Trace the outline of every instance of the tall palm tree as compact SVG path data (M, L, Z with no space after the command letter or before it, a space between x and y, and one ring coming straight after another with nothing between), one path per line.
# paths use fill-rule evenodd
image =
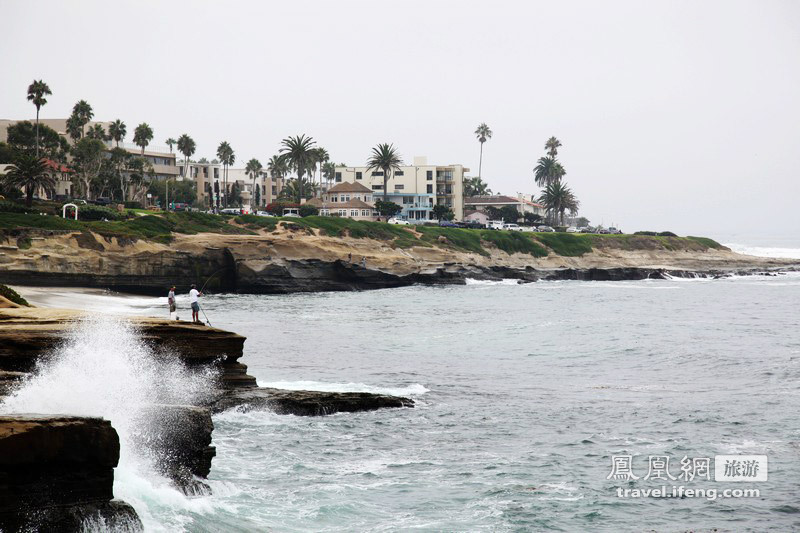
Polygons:
M85 125L90 122L94 115L93 110L90 104L84 100L81 100L74 105L72 115L76 117L76 121L80 126L82 138L85 134Z
M245 170L248 175L250 175L253 183L251 198L251 207L254 207L255 194L256 188L256 180L261 171L263 167L261 163L257 159L253 158L246 164Z
M329 187L335 176L336 163L331 162L325 162L322 168L322 172Z
M189 157L195 153L196 147L195 141L187 134L182 134L178 139L176 143L179 152L183 154L185 158L184 173L184 178L190 178L189 165L188 167Z
M27 99L33 103L36 108L36 156L39 157L39 116L40 108L47 103L45 96L47 95L51 95L52 93L48 85L43 80L35 80L29 85L28 90Z
M580 203L571 190L564 182L559 181L550 183L545 187L539 200L546 208L551 219L555 225L559 225L559 217L563 222L563 214L568 210L576 214L578 210Z
M324 164L328 162L330 158L328 151L322 147L316 148L316 162L319 166L319 178L320 190L322 186L322 172Z
M487 183L478 177L473 177L464 179L464 195L468 197L473 196L484 196L491 195L492 192Z
M398 170L403 161L397 150L392 144L387 143L383 143L373 147L371 156L367 161L367 168L366 172L369 173L373 169L380 169L383 173L383 201L387 202L388 194L387 188L388 184L388 180L392 171Z
M297 180L298 200L305 197L304 192L304 182L303 177L305 173L311 166L315 156L316 144L312 137L307 137L303 134L294 137L290 136L282 140L280 149L281 157L286 163L287 168L295 171L297 175Z
M177 142L174 138L170 137L165 142L165 143L169 148L171 154L173 151L173 145L175 145L178 143Z
M116 147L119 147L119 143L124 139L127 133L126 124L119 119L117 119L110 124L108 132L112 140L116 142Z
M562 146L561 142L554 136L552 136L545 142L545 148L548 152L549 156L554 159L557 157L558 148Z
M142 123L135 128L133 141L137 146L141 147L141 154L143 158L145 149L153 138L153 131L151 127L146 123Z
M80 119L77 115L73 114L66 120L66 129L68 134L73 141L76 141L82 138L83 134L83 127L81 123Z
M539 159L534 170L536 184L543 187L556 182L560 181L566 172L561 163L554 158L549 156L546 156Z
M273 183L276 183L278 189L282 189L282 181L288 172L287 164L285 159L279 155L273 155L267 163L267 170Z
M483 144L489 139L491 139L493 133L486 123L481 123L474 132L480 144L479 174L478 177L481 178L482 162L482 154Z
M37 156L22 153L17 156L12 167L5 174L2 178L3 182L6 186L15 188L24 187L26 194L26 206L31 207L35 190L40 187L48 189L55 187L55 179L49 171L45 161Z
M228 188L228 169L235 161L235 154L231 146L227 141L222 141L217 150L217 154L223 166L223 178L225 195L224 196L224 207L227 207L229 193Z

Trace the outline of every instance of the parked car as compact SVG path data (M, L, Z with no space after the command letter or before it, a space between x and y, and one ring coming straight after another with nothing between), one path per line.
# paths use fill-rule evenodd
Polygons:
M391 224L400 225L411 225L409 224L411 223L406 220L400 219L401 218L392 217L387 220L387 223Z
M464 227L470 229L485 229L486 227L485 225L479 222L475 221L468 221L464 223Z
M493 220L488 222L488 229L494 229L498 230L503 228L504 222L500 221Z
M610 227L609 226L608 231L610 234L622 234L623 232L617 228L615 227Z
M97 197L92 203L99 206L106 206L111 204L111 199L108 197Z
M544 225L538 227L538 231L541 232L555 232L555 231L552 227Z
M593 230L589 227L581 227L583 228L579 228L579 232L582 233L593 233Z
M241 210L238 208L225 208L221 210L220 209L220 214L234 215L238 215L241 214Z
M512 231L522 231L522 229L518 224L512 223L506 223L508 224L504 224L502 229Z
M284 218L301 218L301 216L299 214L290 212L283 215Z
M255 213L257 216L268 217L274 217L274 215L266 211L258 211Z
M605 228L601 228L597 230L596 233L601 234L608 234L612 233L607 229Z
M442 221L439 221L439 226L442 227L459 227L453 222L444 220L440 220Z
M578 233L579 231L580 230L576 227L569 226L566 230L567 233Z

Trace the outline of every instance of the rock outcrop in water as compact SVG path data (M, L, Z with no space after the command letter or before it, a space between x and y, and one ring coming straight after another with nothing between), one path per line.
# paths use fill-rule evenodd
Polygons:
M187 494L207 493L207 486L197 480L208 477L215 452L211 438L213 430L212 413L232 408L272 410L280 414L307 416L329 415L339 412L355 412L394 407L413 407L413 401L406 398L366 393L334 393L311 391L288 391L258 387L255 378L247 374L247 366L238 360L242 357L245 337L231 332L189 323L142 317L128 317L138 330L142 339L151 345L161 357L178 357L188 368L210 368L216 373L218 387L207 395L202 406L154 405L141 413L142 421L133 437L135 442L152 452L157 468ZM11 392L68 334L70 329L87 313L63 309L15 308L0 310L0 397Z
M45 531L74 532L87 530L87 524L102 525L110 531L142 531L142 524L131 506L114 498L113 491L114 470L119 460L120 447L117 433L106 420L95 418L56 416L17 415L13 416L0 416L0 531Z

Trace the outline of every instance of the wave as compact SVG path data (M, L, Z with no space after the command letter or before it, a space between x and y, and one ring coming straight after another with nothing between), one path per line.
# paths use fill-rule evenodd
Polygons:
M470 278L466 278L465 283L467 285L516 285L520 284L519 280L510 278L506 279L498 280L485 280Z
M738 253L760 257L779 258L800 259L800 248L766 247L751 246L733 243L726 243L725 246Z
M367 392L371 393L398 396L422 395L430 391L426 387L420 384L416 383L403 387L381 387L373 386L362 383L329 383L314 381L278 381L261 384L266 387L290 390L307 390L327 392Z

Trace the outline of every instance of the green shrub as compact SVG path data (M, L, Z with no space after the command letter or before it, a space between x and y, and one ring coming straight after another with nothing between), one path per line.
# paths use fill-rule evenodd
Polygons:
M17 213L30 213L35 211L26 207L22 204L10 201L0 200L0 212Z
M652 231L638 231L634 233L634 235L641 236L656 236L658 232Z
M422 239L427 242L438 245L440 244L439 237L442 236L447 239L447 245L459 250L487 256L490 254L481 246L481 232L478 230L473 230L457 228L418 225L416 228L418 232L422 234Z
M298 212L301 217L315 216L319 214L319 210L316 206L308 204L302 204L299 208Z
M676 237L678 236L674 233L669 231L665 231L664 232L660 232L656 235L658 236L663 237Z
M484 230L479 233L483 241L490 242L500 249L509 254L520 253L527 253L536 257L544 257L548 255L548 251L525 233L516 231L500 231Z
M6 285L0 284L0 295L1 295L10 301L19 305L29 307L30 305L26 300L15 291Z
M244 225L251 229L258 229L262 228L270 230L275 230L278 221L276 217L266 217L249 214L247 215L236 216L235 221L240 224Z
M106 207L94 205L84 205L79 207L78 214L79 220L86 221L98 221L103 220L114 221L123 219L124 215L115 210Z
M581 256L592 251L592 244L588 238L567 233L536 233L536 239L547 246L558 255L569 257Z
M704 237L688 236L686 238L695 242L699 243L707 248L720 249L725 248L721 244L712 239Z

